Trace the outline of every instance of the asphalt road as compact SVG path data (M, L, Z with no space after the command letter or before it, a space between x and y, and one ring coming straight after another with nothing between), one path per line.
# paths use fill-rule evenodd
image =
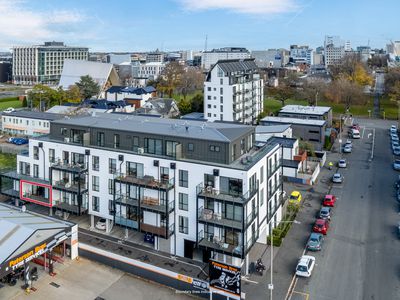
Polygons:
M382 73L376 73L375 81L374 98L374 105L373 116L377 118L381 117L380 116L380 96L383 94L384 90L384 74Z
M339 199L332 218L331 226L321 252L310 254L316 256L316 266L310 279L299 278L295 281L294 292L290 299L316 299L320 300L341 299L369 299L373 300L382 299L400 299L400 241L396 234L396 225L399 220L399 207L395 200L394 181L400 173L393 170L391 164L393 160L388 132L389 122L374 120L361 120L359 124L368 126L364 130L363 138L354 142L353 153L347 155L349 166L343 173L346 182L341 186L334 186L331 190ZM372 132L371 126L375 127L375 146L373 161L369 162L372 145Z

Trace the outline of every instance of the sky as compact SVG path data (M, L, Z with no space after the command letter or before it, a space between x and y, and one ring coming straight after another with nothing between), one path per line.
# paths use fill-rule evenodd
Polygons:
M226 47L245 47L251 50L261 50L273 48L288 48L292 44L309 45L314 48L323 45L324 35L338 35L344 40L350 40L352 47L370 44L371 47L383 48L391 40L400 40L400 26L397 20L400 7L400 0L217 0L82 0L0 0L0 51L8 51L12 46L23 45L41 44L45 41L63 41L68 45L89 47L91 51L118 52L151 51L157 49L165 51L186 50L204 50L207 35L207 49Z

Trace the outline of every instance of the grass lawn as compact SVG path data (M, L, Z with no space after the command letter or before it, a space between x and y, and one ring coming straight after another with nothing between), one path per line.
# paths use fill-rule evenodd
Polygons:
M367 105L355 105L350 108L350 113L356 116L368 116L368 110L372 111L373 107L373 100L369 98ZM281 101L276 100L272 98L266 98L264 101L264 108L268 116L271 112L275 115L278 113L282 106ZM333 110L333 114L340 114L345 112L345 108L343 104L335 104L330 102L322 101L318 101L318 106L330 106ZM296 105L308 105L307 100L295 100L289 99L285 101L285 105L293 104Z
M391 100L386 96L382 97L381 96L380 103L381 114L383 118L383 112L385 112L385 118L388 119L398 119L398 106L396 101L393 101Z
M198 94L202 95L202 90L198 90L200 91L197 91L193 93L189 93L186 97L187 100L190 100L191 99ZM182 100L184 98L182 94L174 94L176 93L172 94L172 98L175 99L176 102L178 102ZM169 96L164 96L167 97Z
M1 153L0 154L0 169L1 171L6 170L15 169L16 167L16 156L15 154Z
M21 108L22 106L22 102L18 100L13 100L15 101L8 101L6 102L0 101L0 111L2 111L10 107L17 108Z

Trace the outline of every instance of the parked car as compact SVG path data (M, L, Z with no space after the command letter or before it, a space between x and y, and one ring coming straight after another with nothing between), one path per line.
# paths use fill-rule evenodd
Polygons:
M360 139L361 135L360 137L360 133L358 129L353 128L353 129L350 130L349 134L351 138L356 139Z
M352 151L352 146L346 145L343 147L343 152L346 153L351 153Z
M323 238L323 234L312 232L307 243L307 250L312 251L318 251L322 249Z
M358 130L359 131L361 129L358 123L354 123L356 124L353 124L351 128L354 129Z
M289 198L289 202L295 204L299 204L301 202L302 198L301 193L297 191L293 191L290 196Z
M347 140L345 144L345 146L349 146L352 147L353 145L352 141L351 140Z
M6 109L2 112L5 113L10 113L15 111L16 110L12 107L10 107Z
M400 159L396 159L393 163L393 169L399 171L400 171Z
M333 206L335 206L336 198L334 195L329 194L325 196L323 202L323 206L335 207Z
M307 255L303 255L300 259L296 267L296 274L297 276L306 277L310 277L312 273L313 269L315 265L315 257Z
M345 168L347 167L347 163L346 159L340 159L338 163L338 167L341 168Z
M400 146L399 141L392 141L392 148L393 150L395 146L396 147Z
M399 138L397 134L392 134L391 137L392 142L395 141L397 141L398 143L399 139Z
M342 183L344 178L343 177L340 173L335 173L332 178L332 182L335 183ZM400 164L399 167L400 169Z
M331 216L331 207L324 206L320 209L319 214L319 216L317 216L321 219L325 219L330 220Z
M389 131L392 135L392 133L397 133L397 126L395 125L391 125L390 129L389 130Z
M329 227L329 221L325 219L317 219L313 227L313 232L320 233L324 235L326 235L328 231Z
M396 146L398 147L394 147L393 150L393 154L397 156L399 156L400 154L400 146Z
M7 142L17 145L19 145L28 144L29 140L25 138L21 138L11 137L9 138L8 138Z
M102 218L100 219L99 219L95 226L97 229L102 230L106 230L106 219Z

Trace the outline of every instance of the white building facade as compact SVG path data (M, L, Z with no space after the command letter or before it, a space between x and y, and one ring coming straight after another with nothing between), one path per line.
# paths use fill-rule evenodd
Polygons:
M29 140L29 155L18 155L18 171L1 174L2 194L50 208L51 213L57 210L69 213L90 215L92 227L98 218L106 218L106 232L117 226L154 237L154 249L189 258L207 261L211 258L241 266L248 262L248 254L255 242L265 243L271 225L277 225L282 217L282 148L278 145L254 146L254 128L250 126L216 123L206 125L197 121L174 120L137 117L122 120L118 115L107 114L107 116L91 116L53 122L50 136ZM13 188L3 186L8 179L13 183Z
M19 46L13 47L13 82L17 84L57 83L60 78L63 69L64 59L84 60L88 60L88 48L82 47L70 47L61 42L45 42L45 45L29 46Z
M139 66L138 77L142 78L155 80L158 78L165 68L166 64L162 62L149 62L151 63L147 63L141 64Z
M339 36L327 36L325 37L324 50L324 58L325 66L326 68L332 65L334 65L340 62L340 60L344 57L345 53L345 46L343 42L340 38Z
M290 48L290 62L294 63L295 64L299 64L303 63L309 65L313 65L314 63L314 58L313 53L314 55L314 50L310 48L308 47L310 46L305 46L291 45Z
M263 111L264 85L263 81L260 77L257 66L252 58L244 60L232 60L220 61L209 71L204 84L204 117L209 121L227 121L238 122L248 124L254 124L259 114Z
M250 53L246 48L228 47L224 47L226 48L214 49L210 51L204 51L202 54L201 61L202 59L202 65L203 69L208 70L220 60L228 60L247 59L251 57Z

